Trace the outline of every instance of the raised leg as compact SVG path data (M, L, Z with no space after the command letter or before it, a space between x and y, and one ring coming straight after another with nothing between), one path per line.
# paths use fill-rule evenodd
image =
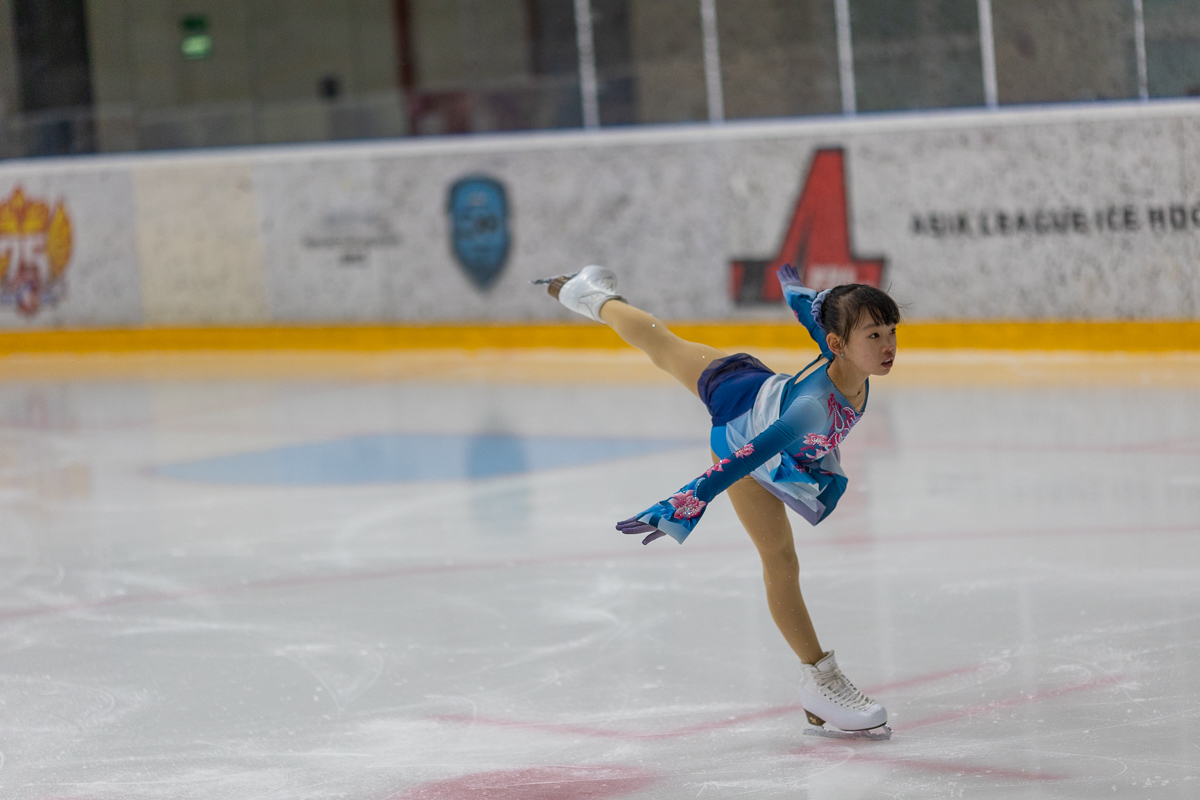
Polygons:
M646 353L655 365L672 375L694 394L698 394L697 383L701 374L715 359L725 358L728 354L711 346L682 339L667 328L661 321L646 312L620 300L610 300L601 307L600 316L624 341Z
M736 513L758 550L763 566L763 573L770 613L784 638L803 663L814 664L824 655L808 612L799 586L799 568L792 531L783 503L748 476L734 484L728 491Z

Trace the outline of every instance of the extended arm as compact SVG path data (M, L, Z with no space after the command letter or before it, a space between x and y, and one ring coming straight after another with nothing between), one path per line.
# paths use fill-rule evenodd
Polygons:
M785 264L777 273L785 300L799 322L804 325L826 359L832 360L834 355L830 349L826 340L826 332L813 316L812 304L818 293L802 285L797 269L790 264Z
M650 533L642 543L646 544L663 535L669 535L681 544L701 518L709 502L719 494L818 427L822 418L817 404L800 400L774 423L748 443L733 453L731 458L721 460L669 498L633 517L617 524L617 529L625 533Z

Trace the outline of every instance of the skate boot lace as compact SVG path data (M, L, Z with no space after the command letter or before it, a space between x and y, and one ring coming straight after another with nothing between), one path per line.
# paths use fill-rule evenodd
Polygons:
M859 711L866 710L874 702L859 690L842 674L841 670L838 668L827 673L817 674L817 682L822 694L828 699L844 707Z

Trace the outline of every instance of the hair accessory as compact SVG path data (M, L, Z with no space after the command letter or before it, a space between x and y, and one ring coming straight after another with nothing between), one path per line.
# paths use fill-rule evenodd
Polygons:
M823 305L831 290L827 289L816 295L811 304L811 312L814 320L821 329L825 331L825 325L822 316Z

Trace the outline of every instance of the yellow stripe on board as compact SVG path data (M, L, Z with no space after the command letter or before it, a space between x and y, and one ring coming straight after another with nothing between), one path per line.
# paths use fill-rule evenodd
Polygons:
M367 326L154 328L91 330L43 330L0 333L0 354L47 352L114 352L192 350L342 350L361 351L436 348L531 348L540 347L614 349L626 346L609 328L599 325L557 323L553 324L459 324ZM898 332L901 347L975 349L1127 351L1200 351L1200 321L1114 322L923 322L902 325ZM684 338L723 347L813 348L804 330L793 323L715 323L671 322L670 328Z
M1121 351L1179 351L1200 350L1200 321L1163 321L977 322L925 322L902 325L898 330L899 343L903 346L917 348L950 348L973 349Z

